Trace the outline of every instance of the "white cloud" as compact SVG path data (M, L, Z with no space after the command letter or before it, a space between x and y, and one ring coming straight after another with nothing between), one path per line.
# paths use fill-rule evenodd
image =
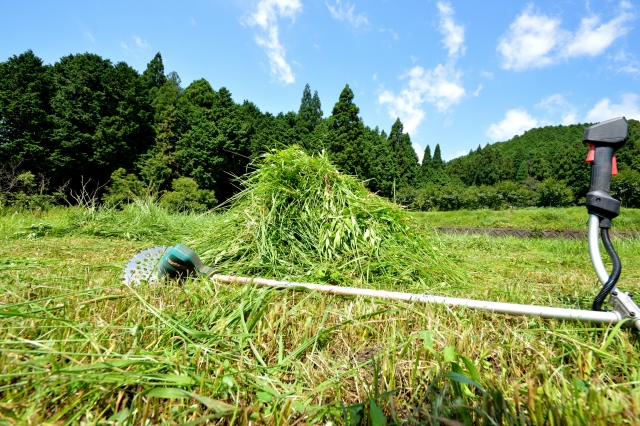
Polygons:
M399 38L398 34L393 30L394 29L381 27L379 30L379 31L383 33L388 32L395 41L399 40Z
M494 78L494 74L493 72L483 71L481 72L481 76L485 78L492 79Z
M437 4L440 14L439 30L444 37L442 41L448 51L449 56L452 57L464 55L465 50L464 41L464 26L456 24L453 19L454 11L449 2L438 2Z
M599 55L617 39L628 32L630 28L624 25L634 17L631 13L623 11L617 16L608 22L601 24L599 16L595 15L582 19L580 27L574 35L570 42L563 47L561 55L567 57L578 56L582 55L595 56Z
M626 53L625 51L621 50L614 55L607 58L613 63L608 66L608 69L615 71L616 73L623 72L635 76L640 76L640 62L631 54Z
M192 25L192 26L196 26L196 22L194 18L192 17L190 20L190 21Z
M420 66L416 66L400 78L408 78L408 83L398 96L386 89L379 94L378 101L382 104L387 104L390 118L399 117L403 123L406 132L414 133L425 115L421 105L426 102L433 104L441 112L447 111L451 106L459 103L466 93L460 82L461 72L455 69L452 64L440 65L431 70L426 70Z
M380 90L378 98L378 103L387 105L388 114L393 119L400 118L407 133L416 134L418 127L426 115L422 105L426 102L433 105L441 112L446 112L451 107L461 101L467 94L461 83L462 72L454 67L458 56L464 54L464 27L454 23L453 18L454 11L449 3L439 2L437 6L440 13L440 22L439 31L444 35L443 43L448 51L449 58L446 64L439 64L435 68L426 70L421 66L415 66L399 78L408 80L398 95L389 90ZM418 58L411 56L412 62L416 62ZM480 87L475 93L479 93Z
M527 111L521 108L508 110L503 120L498 123L491 124L485 134L495 141L504 141L509 139L516 135L520 135L525 131L538 126L539 125L539 121L531 116Z
M543 109L552 114L561 114L561 125L567 125L578 123L577 110L575 106L570 103L560 94L555 94L547 97L535 106L542 109Z
M127 55L131 54L132 56L136 57L138 52L143 52L147 50L151 47L147 41L143 39L138 36L132 36L133 42L134 43L128 44L123 41L120 42L120 46Z
M150 45L146 42L148 41L144 40L137 36L134 36L135 44L141 49L146 49L150 48Z
M377 75L378 74L374 73L372 79L372 81L376 81L377 79Z
M342 20L347 21L351 25L356 28L368 25L368 20L365 14L361 13L357 15L354 14L355 5L351 5L348 1L345 6L342 5L341 0L335 0L335 5L331 5L327 4L326 5L334 19Z
M497 49L502 56L502 68L510 70L521 70L544 67L557 63L561 60L579 56L596 56L604 52L615 40L628 32L630 28L627 24L634 18L633 14L629 11L631 6L628 2L622 1L615 16L609 22L601 23L599 16L593 14L582 19L580 26L574 33L561 28L561 20L534 11L531 4L518 16L510 26L508 31L499 38Z
M479 96L481 89L482 91L483 85L481 84L479 84L478 88L473 92L472 96L476 97Z
M94 37L90 31L85 31L85 35L93 42L95 42L95 38Z
M640 119L640 96L633 93L628 93L623 95L621 104L612 104L608 98L601 99L586 115L585 121L590 122L599 122L614 118L623 116L627 118Z
M506 69L520 70L530 68L542 67L552 64L554 60L551 55L552 50L566 37L566 33L560 28L561 20L534 14L530 5L523 13L517 16L515 20L510 26L508 33L500 37L498 45L498 50L503 57L502 67Z
M303 9L300 0L261 0L258 4L257 11L246 18L244 22L251 27L258 26L262 32L261 34L256 34L254 40L259 46L263 47L269 59L270 69L272 75L285 84L290 84L295 82L295 76L285 58L286 51L279 41L279 36L278 17L294 19L297 13Z

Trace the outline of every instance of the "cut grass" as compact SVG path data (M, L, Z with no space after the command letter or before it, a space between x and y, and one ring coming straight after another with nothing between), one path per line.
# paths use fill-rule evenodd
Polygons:
M240 423L255 422L277 424L325 422L343 423L345 416L376 418L376 406L390 421L441 424L442 417L472 424L487 418L515 424L634 424L640 417L640 360L637 337L633 332L575 323L494 315L458 309L212 283L206 280L191 280L182 285L128 288L119 284L120 268L141 242L90 237L43 237L0 248L0 280L5 291L0 298L0 414L6 423L72 423L122 420L124 424L202 421ZM574 307L595 295L596 284L581 242L545 240L490 239L482 236L443 236L435 242L442 251L468 266L473 277L464 291L452 286L438 288L438 293L496 300ZM622 259L637 271L639 241L626 239L619 247ZM623 274L622 289L638 290L637 275ZM419 291L419 283L406 283L404 290Z
M385 417L391 423L461 424L631 424L640 422L640 359L637 333L615 327L496 315L462 309L217 283L200 278L154 286L128 287L120 282L121 268L137 250L155 245L187 242L222 272L520 303L587 309L598 288L585 241L531 240L436 234L429 222L415 221L391 204L367 193L360 183L338 173L324 160L287 150L276 155L246 181L247 188L226 212L202 216L171 214L146 201L122 209L59 209L39 215L17 214L0 216L0 352L0 417L8 424L142 424L263 423L276 425L310 423L382 424ZM614 242L623 263L621 290L640 292L640 239L619 239Z
M267 154L255 171L241 181L245 189L234 198L229 209L187 241L188 245L198 252L204 261L217 269L219 273L270 277L302 281L318 281L336 284L364 285L388 288L410 282L420 282L424 289L443 283L450 285L463 285L466 279L464 270L441 254L427 233L416 232L407 213L396 205L368 191L363 184L352 177L339 172L324 155L311 157L295 147Z

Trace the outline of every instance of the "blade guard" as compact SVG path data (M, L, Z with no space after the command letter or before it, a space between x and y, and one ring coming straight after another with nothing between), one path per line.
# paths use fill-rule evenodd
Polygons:
M166 251L158 263L157 269L159 278L183 279L190 275L197 274L202 274L207 275L212 273L214 269L205 265L195 252L187 246L183 244L179 244Z

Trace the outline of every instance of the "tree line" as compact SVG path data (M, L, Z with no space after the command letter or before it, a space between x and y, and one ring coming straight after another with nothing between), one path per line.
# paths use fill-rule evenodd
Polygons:
M430 146L426 147L422 164L422 181L412 187L405 188L400 194L401 202L420 210L442 210L540 206L567 206L584 203L584 198L590 187L590 169L585 161L589 148L582 143L583 132L592 123L564 126L549 126L532 129L507 141L481 146L464 156L443 163L437 152L430 158ZM616 155L619 174L613 177L611 185L612 193L620 199L625 207L640 207L640 121L629 119L629 137L627 143Z
M548 202L538 195L544 185L572 191L564 197L576 203L588 187L588 169L583 162L587 149L580 144L584 125L547 127L531 130L506 142L481 147L465 156L446 162L442 160L440 146L427 147L421 164L399 118L388 132L365 125L359 114L352 89L346 85L326 118L318 94L305 85L298 111L274 114L262 111L248 99L238 105L225 87L215 90L204 78L195 81L184 88L177 72L165 72L161 54L156 55L141 74L123 62L115 63L91 53L64 56L53 65L47 65L30 50L0 63L0 187L5 201L18 200L29 189L33 192L64 186L77 190L90 181L97 185L110 182L103 195L106 200L121 202L149 188L166 194L167 203L177 208L183 205L205 208L232 196L240 189L235 178L251 170L252 163L268 150L296 144L310 153L325 152L339 169L366 181L372 191L418 209L438 209L490 207ZM631 142L618 154L618 163L632 194L640 165L639 122L631 121ZM494 193L499 202L470 201L473 192ZM513 200L495 185L534 193ZM458 201L445 203L439 199L447 190L461 194ZM49 185L36 185L36 177Z

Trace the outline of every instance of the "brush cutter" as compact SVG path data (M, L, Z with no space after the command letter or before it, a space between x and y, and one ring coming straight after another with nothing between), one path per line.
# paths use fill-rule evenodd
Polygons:
M588 239L591 261L597 276L603 286L593 303L592 310L570 309L435 296L430 295L347 287L215 274L215 270L205 265L193 250L183 244L170 247L156 247L139 252L129 262L124 270L123 281L129 285L160 283L165 278L180 280L190 275L204 275L217 282L251 284L279 288L304 289L337 295L358 296L465 307L470 309L483 310L498 313L606 324L615 324L624 321L623 325L640 329L640 308L634 303L632 293L623 293L615 287L620 274L621 264L609 238L610 221L620 213L620 202L609 195L611 176L617 173L615 152L625 144L628 136L628 124L624 118L617 118L586 128L582 141L590 147L587 162L591 163L591 183L586 202L589 215L588 228ZM600 254L599 236L612 262L612 273L608 275ZM602 305L608 295L612 311L603 310Z

